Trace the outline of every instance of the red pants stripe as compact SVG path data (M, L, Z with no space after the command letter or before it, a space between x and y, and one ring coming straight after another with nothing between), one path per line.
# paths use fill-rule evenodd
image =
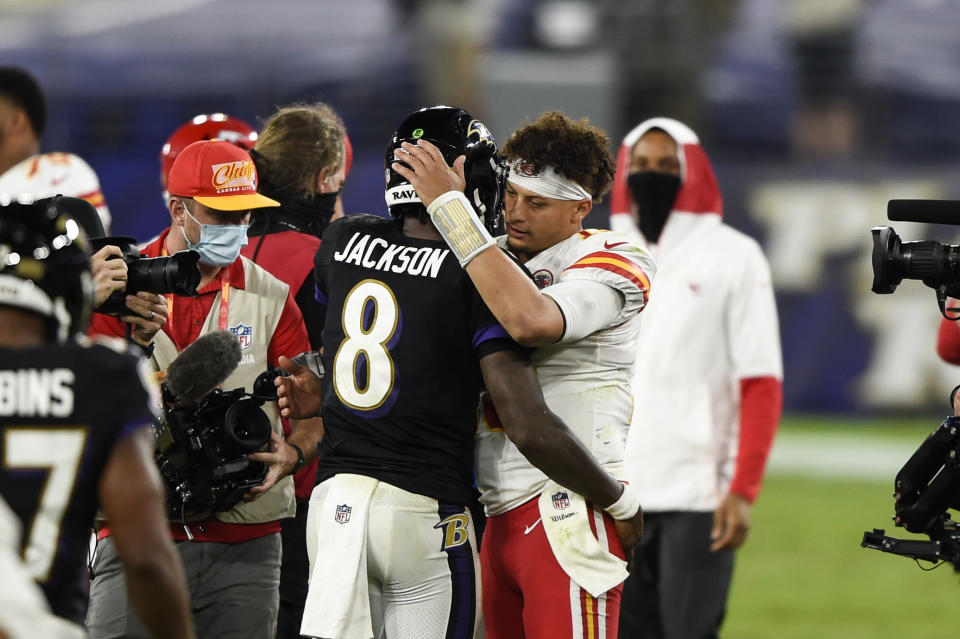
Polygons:
M569 578L556 561L541 524L537 500L534 499L508 512L488 519L481 547L481 570L483 594L483 610L487 639L617 639L622 584L598 597L592 597ZM617 556L624 557L611 517L593 508L591 527L598 540Z

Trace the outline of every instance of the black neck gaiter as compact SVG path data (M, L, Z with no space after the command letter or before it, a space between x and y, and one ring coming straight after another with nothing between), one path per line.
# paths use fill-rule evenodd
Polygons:
M292 195L260 189L262 193L281 202L281 208L267 208L254 211L253 221L248 235L253 236L262 235L279 230L293 230L321 237L331 218L334 213L338 192L327 193L323 194L300 191Z
M651 171L642 171L628 174L627 179L627 185L638 208L638 221L640 229L646 240L651 243L657 243L670 213L681 185L680 177Z

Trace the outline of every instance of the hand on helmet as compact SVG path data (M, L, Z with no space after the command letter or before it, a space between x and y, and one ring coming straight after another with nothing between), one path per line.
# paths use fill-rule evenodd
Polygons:
M394 171L406 178L415 189L424 206L428 206L439 196L450 191L464 191L466 184L464 173L465 156L461 155L454 161L453 168L447 165L440 150L429 141L421 139L416 145L405 142L401 143L401 148L396 150L392 167Z

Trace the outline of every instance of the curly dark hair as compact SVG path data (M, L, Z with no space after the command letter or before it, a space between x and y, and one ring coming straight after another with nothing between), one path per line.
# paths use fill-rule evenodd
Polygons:
M541 115L531 123L515 131L503 146L502 152L509 162L519 158L532 164L537 171L551 165L563 176L578 182L591 195L595 203L601 201L601 196L610 190L615 174L615 160L610 150L610 140L603 130L590 125L587 117L576 122L559 111L551 111Z

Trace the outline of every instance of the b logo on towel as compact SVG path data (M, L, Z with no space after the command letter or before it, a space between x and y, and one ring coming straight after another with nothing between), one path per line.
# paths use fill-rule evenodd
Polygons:
M345 504L343 505L338 505L336 508L335 517L335 521L340 524L345 524L349 522L351 517L352 507Z
M559 492L552 495L552 501L554 509L559 510L563 510L570 506L570 502L569 497L566 492Z

